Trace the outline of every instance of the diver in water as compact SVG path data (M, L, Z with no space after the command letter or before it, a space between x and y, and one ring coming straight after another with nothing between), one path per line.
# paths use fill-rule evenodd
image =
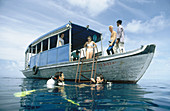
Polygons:
M57 79L58 86L59 85L65 85L64 78L64 74L65 73L61 72L60 73L56 75Z
M107 82L104 78L102 74L100 74L98 75L96 80L93 78L91 78L91 81L96 84L106 84Z
M65 85L64 80L64 76L63 72L58 72L54 75L56 76L52 76L51 79L50 78L47 82L47 85Z

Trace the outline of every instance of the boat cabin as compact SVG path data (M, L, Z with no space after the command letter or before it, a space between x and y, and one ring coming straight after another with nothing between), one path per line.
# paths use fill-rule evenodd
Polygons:
M37 39L32 42L28 47L25 53L25 69L29 68L33 68L35 66L44 66L48 65L61 63L66 62L71 62L73 61L71 55L73 51L82 49L83 48L88 36L91 36L94 42L101 42L101 52L103 52L102 45L102 34L93 30L89 29L88 25L87 27L80 26L76 24L70 22L56 29L51 31L46 34L41 36ZM64 44L65 45L59 46L59 37L62 35L60 34L64 34Z

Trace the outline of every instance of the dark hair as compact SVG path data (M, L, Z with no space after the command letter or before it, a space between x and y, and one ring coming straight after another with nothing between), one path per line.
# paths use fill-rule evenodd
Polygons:
M119 23L121 25L122 24L122 20L118 20L117 23Z
M97 78L98 77L100 77L101 81L103 79L104 81L104 78L102 74L98 74Z
M79 53L78 49L77 51L76 49L76 53Z
M62 77L62 73L64 72L56 72L55 76L58 80L61 75Z
M61 33L60 36L63 34L65 33Z

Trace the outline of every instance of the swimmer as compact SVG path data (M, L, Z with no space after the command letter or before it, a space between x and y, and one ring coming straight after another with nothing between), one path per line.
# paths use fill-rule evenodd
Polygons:
M98 75L96 80L93 78L91 78L91 81L96 84L103 84L107 83L102 74L100 74Z
M64 80L64 76L63 72L59 72L58 74L58 72L54 75L56 76L52 76L51 79L50 78L47 82L47 86L54 85L65 85Z

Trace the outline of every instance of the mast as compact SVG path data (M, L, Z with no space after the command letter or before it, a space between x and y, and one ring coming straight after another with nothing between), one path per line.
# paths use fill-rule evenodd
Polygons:
M43 52L43 41L41 41L41 52Z
M72 45L71 42L72 44L71 39L71 32L72 26L71 28L71 24L70 22L69 31L69 61L71 61L71 49Z
M33 55L33 46L31 46L31 58Z
M37 54L37 44L35 47L35 54Z
M50 38L48 38L48 51L50 48Z
M27 50L25 53L25 70L27 67Z
M101 34L100 38L101 36L101 45L102 57L103 55L103 47L102 43L103 35Z

